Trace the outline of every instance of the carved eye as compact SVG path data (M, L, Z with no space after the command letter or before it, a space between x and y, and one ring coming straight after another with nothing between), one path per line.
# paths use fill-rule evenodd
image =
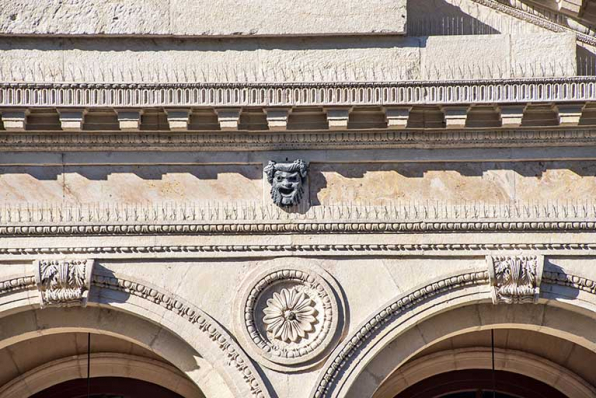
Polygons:
M277 176L276 178L278 182L281 182L282 181L282 177L281 176Z

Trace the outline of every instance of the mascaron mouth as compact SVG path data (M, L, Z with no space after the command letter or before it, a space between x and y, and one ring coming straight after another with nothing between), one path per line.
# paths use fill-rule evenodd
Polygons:
M284 196L289 196L291 195L296 191L292 188L281 187L278 189L280 193Z

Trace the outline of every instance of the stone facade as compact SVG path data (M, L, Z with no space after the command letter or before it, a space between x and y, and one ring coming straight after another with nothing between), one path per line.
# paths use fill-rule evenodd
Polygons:
M565 397L596 397L596 377L590 366L596 359L596 202L596 39L592 6L586 1L535 2L490 0L316 1L131 1L124 4L96 1L6 1L0 12L0 365L0 398L27 397L87 376L87 360L93 377L122 377L156 384L182 397L339 398L390 398L409 393L437 375L470 370L491 370L525 377ZM502 393L518 394L498 384Z

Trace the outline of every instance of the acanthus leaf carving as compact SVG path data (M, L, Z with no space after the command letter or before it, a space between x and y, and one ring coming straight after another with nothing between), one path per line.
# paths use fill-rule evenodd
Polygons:
M91 278L94 262L92 259L54 259L50 260L39 260L35 261L35 278L38 291L40 295L42 307L53 306L65 306L86 305L91 284Z
M519 303L537 303L539 297L542 275L544 264L544 257L541 255L502 255L498 256L487 256L488 267L490 283L492 287L492 299L494 304L504 303L508 304Z

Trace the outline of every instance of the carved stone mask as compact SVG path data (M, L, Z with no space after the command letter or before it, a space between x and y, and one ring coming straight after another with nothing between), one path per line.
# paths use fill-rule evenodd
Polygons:
M266 175L271 186L271 196L275 204L284 207L298 205L303 197L304 191L303 184L306 178L307 172L307 164L302 160L297 160L291 163L278 163L271 161L265 168Z

